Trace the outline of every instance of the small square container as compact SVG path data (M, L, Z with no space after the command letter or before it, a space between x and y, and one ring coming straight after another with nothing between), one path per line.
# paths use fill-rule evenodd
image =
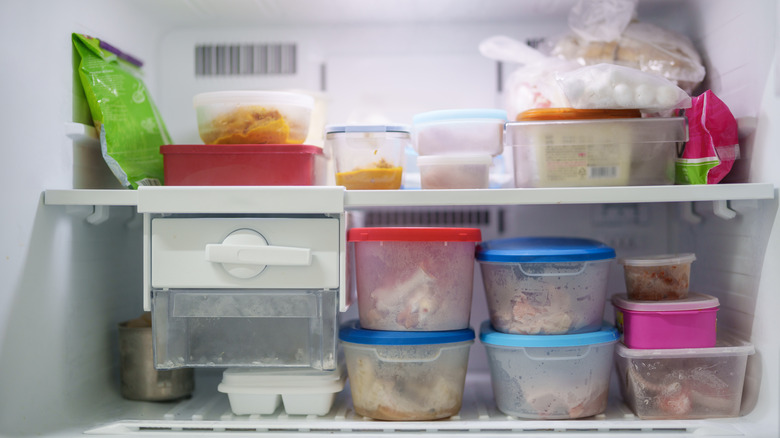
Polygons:
M308 134L311 115L314 105L314 98L308 95L298 93L274 91L239 90L237 91L222 91L197 94L193 99L200 137L207 144L300 144L304 142Z
M699 348L714 347L716 342L717 313L720 304L716 297L692 292L687 298L673 301L637 301L628 299L626 294L613 295L612 301L615 311L615 319L617 327L623 334L623 342L627 347L635 349L688 348Z
M309 145L162 145L159 150L163 156L165 185L174 186L297 186L319 185L324 183L326 161L321 148Z
M674 169L678 144L688 140L686 118L596 118L586 119L568 118L550 119L557 116L540 116L536 114L525 119L521 113L519 122L506 123L505 146L513 148L515 163L515 187L574 187L597 186L652 185L668 185L674 183Z
M492 327L501 332L517 334L556 334L581 333L598 330L602 324L609 267L615 256L615 250L600 242L588 239L555 237L529 237L505 239L484 242L477 247L476 258L480 265Z
M452 109L426 112L418 114L413 117L413 145L419 155L476 154L487 154L493 156L503 153L503 132L507 117L506 111L497 109Z
M417 157L417 164L420 170L422 189L483 189L489 187L489 170L492 163L492 156L488 154L475 155L459 154L457 155L426 155Z
M155 369L171 369L185 367L213 368L218 367L308 368L314 370L334 370L337 364L338 290L290 290L152 289L152 304Z
M748 356L756 352L753 345L725 333L720 333L716 347L681 349L631 349L622 344L617 344L615 357L622 398L630 409L641 419L688 419L734 417L739 415Z
M343 324L339 333L346 360L354 409L357 414L374 419L400 421L433 420L451 417L460 411L470 348L475 336L472 329L435 332L405 332L368 330L361 328L356 320Z
M438 228L412 227L406 228L380 227L376 228L353 228L348 231L347 238L354 249L356 284L360 324L364 329L404 331L431 331L464 329L469 327L473 287L474 261L474 245L481 240L481 231L475 228Z
M401 186L404 162L404 153L406 146L411 144L410 129L403 125L331 125L326 127L325 144L326 151L332 151L335 162L336 184L351 190L399 189Z
M480 340L486 347L494 396L498 409L506 414L529 419L570 419L588 417L602 413L606 410L615 346L620 336L613 327L604 327L594 332L579 334L537 336L506 334L495 331L488 320L480 328Z
M626 258L618 259L618 263L623 265L628 298L632 300L646 301L661 300L676 300L686 298L689 292L690 270L692 262L697 258L691 252L682 254L668 254Z
M285 412L289 415L326 415L332 407L336 394L344 389L346 378L346 369L342 363L333 371L319 371L290 369L238 368L229 368L223 372L223 378L217 389L220 392L228 394L231 409L235 415L265 415L274 413L280 404L284 404Z

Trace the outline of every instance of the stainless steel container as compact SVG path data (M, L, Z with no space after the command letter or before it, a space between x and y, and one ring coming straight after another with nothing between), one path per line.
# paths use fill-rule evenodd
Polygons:
M194 374L192 368L185 368L169 370L158 370L154 368L152 328L129 325L130 320L119 324L120 373L121 393L123 397L131 400L154 401L174 400L191 394L194 388Z

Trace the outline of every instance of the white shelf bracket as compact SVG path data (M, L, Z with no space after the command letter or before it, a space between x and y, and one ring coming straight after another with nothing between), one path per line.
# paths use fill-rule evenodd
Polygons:
M696 213L693 202L681 202L680 205L680 214L682 219L687 222L694 225L701 223L702 217Z
M736 211L730 208L728 201L724 200L717 200L713 202L713 211L716 216L722 218L720 219L729 220L734 219L737 215Z
M109 216L109 206L103 205L94 205L93 208L93 212L85 218L87 222L93 225L98 225L108 220Z

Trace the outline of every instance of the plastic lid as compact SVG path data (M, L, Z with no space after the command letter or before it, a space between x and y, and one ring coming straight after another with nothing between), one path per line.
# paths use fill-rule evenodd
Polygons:
M732 356L745 356L755 354L755 347L750 343L740 339L733 335L724 331L719 328L715 347L693 348L667 349L632 349L627 347L622 343L618 343L615 350L616 354L623 358L634 359L653 359L676 358L697 358L713 357L722 358Z
M165 154L190 154L194 155L203 154L217 154L221 155L240 154L287 154L291 155L296 154L313 154L322 155L324 151L320 147L311 145L291 144L238 144L216 145L204 145L200 144L192 145L164 145L160 146L160 153Z
M313 97L305 94L279 91L237 90L235 91L222 91L202 93L195 95L193 99L194 106L227 103L260 104L276 104L295 105L313 108L315 102Z
M669 254L624 258L619 259L618 263L628 266L648 267L659 266L683 264L687 264L692 263L696 258L694 253L684 253L682 254Z
M585 109L563 108L537 108L524 111L516 116L516 121L569 120L611 119L637 118L641 118L641 112L637 109Z
M713 296L699 293L690 292L686 298L674 300L648 301L632 300L628 298L627 294L617 294L612 297L612 304L615 306L624 310L635 311L676 311L697 310L714 308L719 306L719 299Z
M411 241L446 241L477 242L481 241L481 231L476 228L463 228L411 227L379 227L375 228L355 228L348 230L347 239L350 242L377 241L402 241L406 242Z
M599 331L577 334L551 335L523 335L502 333L494 330L489 320L483 322L480 328L480 341L485 344L512 347L560 347L581 346L616 342L620 336L616 328L604 324Z
M410 133L410 128L406 125L330 125L325 128L325 134L336 133L374 133L387 132Z
M471 341L475 339L475 334L472 328L459 330L447 331L388 331L370 330L361 328L358 320L353 320L342 325L339 331L339 337L341 341L357 344L370 345L421 345L455 343L466 341Z
M453 165L486 165L488 166L492 164L493 158L491 154L459 154L455 155L426 155L417 157L417 166Z
M499 119L503 121L507 121L507 111L498 109L452 109L448 110L441 110L426 112L418 114L413 117L413 123L416 124L450 120L477 119Z
M476 259L480 261L491 262L510 262L533 263L566 262L591 261L611 259L615 257L614 249L600 242L594 240L581 238L541 237L525 237L496 240L484 242L477 246Z

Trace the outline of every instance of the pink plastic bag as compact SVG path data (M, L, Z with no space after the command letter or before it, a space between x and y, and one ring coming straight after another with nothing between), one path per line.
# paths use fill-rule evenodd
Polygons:
M736 120L726 105L712 91L708 90L701 95L692 98L691 107L685 111L689 126L689 140L686 144L681 158L676 161L676 184L715 184L721 181L731 169L735 160L739 158L738 127Z

